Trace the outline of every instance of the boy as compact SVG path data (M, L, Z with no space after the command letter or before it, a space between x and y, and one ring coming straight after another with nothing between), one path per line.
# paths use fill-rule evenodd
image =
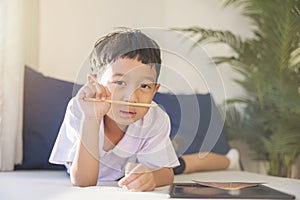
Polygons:
M77 186L92 186L97 184L98 180L119 180L118 185L133 191L151 191L156 187L171 184L174 176L172 168L179 164L176 155L169 138L170 126L169 116L159 107L138 106L134 103L149 104L160 86L157 82L160 71L161 61L159 45L139 30L128 30L108 34L96 42L91 57L93 75L88 75L88 82L82 87L74 98L69 102L63 123L52 151L49 161L58 164L65 164L70 172L71 182ZM88 98L93 98L100 102L88 102ZM112 100L109 104L106 100ZM116 101L123 104L115 104Z

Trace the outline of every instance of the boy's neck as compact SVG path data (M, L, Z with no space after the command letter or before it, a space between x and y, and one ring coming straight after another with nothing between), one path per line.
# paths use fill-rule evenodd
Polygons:
M118 124L112 119L109 116L105 115L103 119L104 119L104 134L109 141L113 144L116 145L123 137L126 131L128 126L123 126Z

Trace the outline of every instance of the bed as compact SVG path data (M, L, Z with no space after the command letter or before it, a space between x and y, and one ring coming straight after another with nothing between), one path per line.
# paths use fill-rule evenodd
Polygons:
M0 172L0 200L17 200L21 199L26 200L42 200L91 199L108 199L112 200L117 199L128 199L132 200L137 199L150 200L159 199L169 199L169 186L161 187L152 192L142 192L136 193L127 191L117 186L117 182L105 182L93 187L80 188L71 185L68 175L63 171L31 170L20 170L22 171L6 172ZM260 182L266 183L267 186L274 188L283 192L291 194L296 196L296 199L300 199L300 180L294 179L283 178L258 174L242 171L233 171L227 170L225 171L206 172L187 174L189 175L176 175L174 182L189 182L193 179L204 181L237 181Z

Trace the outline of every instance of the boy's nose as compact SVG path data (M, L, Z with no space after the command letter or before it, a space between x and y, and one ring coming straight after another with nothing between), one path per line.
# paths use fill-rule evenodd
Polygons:
M138 93L137 95L137 90L135 87L134 89L128 90L126 92L124 99L126 101L135 103L138 102L137 99Z

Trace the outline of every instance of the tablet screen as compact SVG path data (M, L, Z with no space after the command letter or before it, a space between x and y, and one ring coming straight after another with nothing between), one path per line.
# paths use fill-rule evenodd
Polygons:
M211 187L200 185L196 183L175 183L170 187L170 191L169 193L171 198L212 198L219 199L217 198L223 199L221 198L228 199L294 199L296 198L292 195L287 194L271 188L263 185L259 185L252 187L245 188L237 190L227 190Z

